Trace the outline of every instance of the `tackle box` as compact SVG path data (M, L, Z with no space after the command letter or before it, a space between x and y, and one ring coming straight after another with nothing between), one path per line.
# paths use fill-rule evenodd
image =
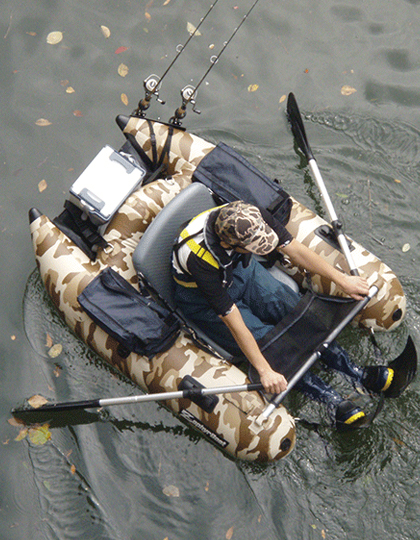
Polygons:
M127 198L142 182L146 174L146 170L109 146L107 144L95 157L70 188L69 200L83 211L95 225L101 226L107 223Z

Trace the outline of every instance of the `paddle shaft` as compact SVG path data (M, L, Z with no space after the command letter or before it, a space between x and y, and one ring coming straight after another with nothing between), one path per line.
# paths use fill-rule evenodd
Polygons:
M308 163L325 203L331 222L332 227L344 255L348 264L351 275L360 275L354 262L345 236L342 230L342 225L339 221L328 193L324 182L308 141L302 118L297 102L293 93L289 93L287 107L287 114L294 136L299 147L306 156Z
M359 274L355 264L346 238L342 230L342 225L339 221L331 200L318 167L316 160L312 157L308 162L319 189L320 191L329 215L333 229L346 260L349 267L350 273L352 275L358 276Z
M155 401L164 401L174 399L188 399L211 395L246 391L263 390L263 385L260 383L250 383L250 384L226 386L222 387L204 388L195 387L177 391L138 395L113 398L107 398L81 401L54 403L48 403L37 408L27 409L13 409L13 413L57 411L66 411L91 408L95 408L135 403L139 403Z

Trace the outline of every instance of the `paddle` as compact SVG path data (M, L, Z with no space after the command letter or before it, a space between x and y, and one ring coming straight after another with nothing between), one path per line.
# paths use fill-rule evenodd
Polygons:
M201 385L191 377L187 376L180 383L179 388L185 388L178 391L139 395L113 398L106 398L72 402L48 403L37 408L16 408L12 410L12 414L17 415L23 413L43 413L47 411L67 411L81 409L94 408L135 403L157 401L164 401L174 399L189 399L196 402L200 400L200 405L203 405L203 399L207 396L213 396L217 394L232 393L246 391L263 390L262 383L251 383L249 384L206 388ZM215 405L214 401L205 403L203 408L207 407L207 412L211 412Z
M308 142L306 133L302 119L295 97L293 93L289 93L287 104L287 115L291 126L292 132L300 149L304 153L325 203L329 214L333 230L348 264L350 270L350 274L358 276L359 274L352 257L347 240L342 230L342 224L338 219L323 180L316 161Z

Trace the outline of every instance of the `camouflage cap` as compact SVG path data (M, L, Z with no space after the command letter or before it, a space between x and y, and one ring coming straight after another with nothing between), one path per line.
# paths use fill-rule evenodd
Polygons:
M271 252L278 245L279 239L275 232L264 220L259 209L255 206L239 201L235 201L222 207L215 221L215 231L221 240L233 247L241 247L245 248L252 253L259 255L265 255Z

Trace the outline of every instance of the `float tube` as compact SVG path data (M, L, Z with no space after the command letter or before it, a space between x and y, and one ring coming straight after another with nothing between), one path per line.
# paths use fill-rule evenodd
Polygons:
M30 226L37 265L49 296L68 326L96 353L123 373L146 392L172 392L178 390L179 383L188 375L205 387L240 385L249 383L246 374L213 351L199 346L183 330L169 349L150 358L131 352L128 356L122 355L118 342L93 321L80 306L78 298L90 282L106 268L111 268L137 289L139 285L133 262L133 254L142 236L152 221L167 204L191 183L194 172L203 158L216 147L202 138L170 125L135 117L126 118L120 117L116 120L127 138L143 149L152 162L162 156L166 171L165 177L151 181L132 192L121 205L110 221L102 226L101 232L104 242L98 249L94 260L52 221L36 209L30 210ZM250 461L268 462L281 459L292 451L296 439L294 419L281 404L262 424L259 420L268 403L260 393L254 391L228 394L219 397L216 406L208 413L198 404L187 399L164 401L167 407L232 457ZM352 254L361 274L367 277L370 285L376 285L380 290L359 317L357 323L376 330L394 330L405 316L406 302L402 288L395 274L382 262L351 239ZM293 198L293 206L287 227L292 235L342 271L347 272L346 260L335 243L328 238L328 224ZM326 294L340 295L334 284L314 275L312 281L315 290ZM302 270L286 262L281 267L301 287L305 287L305 276ZM171 143L167 145L169 130ZM154 134L151 138L151 124Z

